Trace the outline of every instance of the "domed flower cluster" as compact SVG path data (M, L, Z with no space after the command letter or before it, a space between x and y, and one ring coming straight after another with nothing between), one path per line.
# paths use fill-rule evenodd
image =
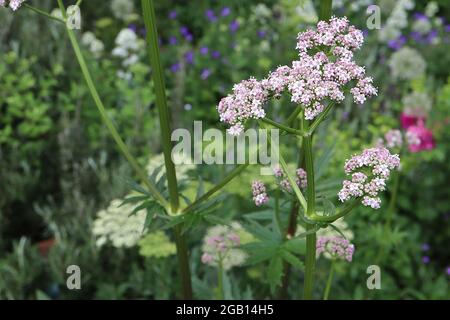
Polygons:
M339 236L322 236L317 240L316 245L316 255L318 256L321 254L328 258L346 260L351 263L355 248L354 245L349 242L349 240Z
M260 206L264 204L269 200L264 183L258 180L256 180L252 182L252 186L253 202L254 200L256 206Z
M9 3L9 7L14 11L18 10L22 4L26 0L10 0ZM0 0L0 6L5 7L7 6L7 1L5 0Z
M392 129L387 132L384 137L386 142L386 146L391 149L394 148L401 148L403 144L403 140L401 131L397 129Z
M146 216L145 210L141 210L130 216L130 215L137 206L133 204L123 204L123 200L119 199L116 199L112 201L107 209L99 211L93 225L93 233L97 238L96 243L98 247L100 247L109 242L116 248L127 248L135 246L142 237Z
M383 147L375 147L363 151L361 155L354 155L351 159L346 161L344 168L347 175L351 175L351 180L344 180L343 187L338 194L339 199L343 202L348 200L353 197L358 198L363 197L362 202L363 205L376 209L380 209L381 200L378 196L378 193L384 191L386 186L386 181L389 177L391 170L399 167L400 163L400 157L396 154L392 155L389 150Z
M244 129L243 123L249 119L259 119L265 117L264 106L271 96L279 97L286 89L290 93L292 102L303 105L305 120L312 120L324 110L324 103L326 99L337 102L345 100L344 87L351 82L355 83L350 90L355 102L361 104L369 97L377 94L377 90L372 84L372 78L365 76L365 69L354 62L353 57L353 51L360 48L363 42L362 32L349 24L347 18L338 18L334 17L328 22L320 21L315 30L310 29L298 35L297 48L299 52L299 59L293 62L291 66L280 66L265 79L261 81L251 78L233 86L233 93L221 100L218 106L220 120L230 125L227 133L238 136Z
M203 252L201 259L203 263L213 266L218 266L220 263L224 269L228 271L231 267L242 265L245 261L247 257L246 253L242 250L238 248L242 243L241 238L248 238L247 232L243 230L242 226L236 222L232 222L230 226L220 225L209 228L203 242L202 248Z

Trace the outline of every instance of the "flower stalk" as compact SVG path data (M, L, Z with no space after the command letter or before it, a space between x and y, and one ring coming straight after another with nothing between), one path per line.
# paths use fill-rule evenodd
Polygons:
M329 295L333 278L335 266L336 259L332 259L332 260L328 277L325 289L324 294L323 300L328 300Z

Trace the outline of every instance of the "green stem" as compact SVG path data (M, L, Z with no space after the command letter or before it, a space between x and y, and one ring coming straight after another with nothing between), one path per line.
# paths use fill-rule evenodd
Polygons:
M306 132L310 135L312 135L318 126L325 118L328 114L335 103L334 102L330 102L325 109L313 122L309 128L308 132Z
M331 263L330 270L326 285L324 295L323 300L328 300L329 295L331 287L333 277L334 273L335 263L335 259L333 259Z
M357 199L352 200L349 204L334 215L330 216L322 216L315 214L311 215L311 219L318 222L324 222L331 223L340 218L348 214L349 213L361 203L361 199L359 198L355 198Z
M306 212L307 208L307 203L294 178L293 178L285 161L281 154L279 154L279 158L280 164L283 170L286 175L289 182L295 194L301 205Z
M119 149L133 168L136 173L146 186L150 192L163 206L167 207L167 201L150 181L147 176L147 174L140 166L137 161L132 155L111 121L108 116L105 108L100 98L89 71L83 56L79 45L73 30L65 26L71 43L85 80L92 97L104 123L108 129ZM67 16L62 0L58 0L58 4L65 20Z
M208 199L214 194L218 191L220 190L243 171L247 168L248 164L242 164L237 166L219 183L191 204L183 209L181 212L186 213L193 209Z
M66 22L66 21L50 14L42 10L32 6L26 3L23 3L23 6L35 12L48 18L59 22L65 24Z
M290 115L286 121L287 126L292 126L294 121L303 110L304 109L300 106L297 106L293 113Z
M288 133L294 134L297 135L302 136L306 133L305 132L286 126L280 123L279 123L267 118L262 118L261 121L271 125L280 129Z
M158 110L161 133L162 144L164 157L171 209L172 213L178 212L179 206L179 199L178 186L175 167L171 155L172 147L170 123L170 118L168 110L166 93L158 43L158 37L156 23L156 18L153 0L141 0L143 16L147 32L147 42L151 65L156 98L156 103ZM182 286L182 299L192 299L192 288L189 261L188 250L185 237L181 232L181 225L174 230L175 235L180 275Z
M171 157L172 143L170 137L171 133L170 126L170 121L165 90L165 86L163 74L163 70L161 64L156 23L156 19L153 0L142 0L142 10L147 33L147 42L151 65L156 98L156 105L158 109L161 131L162 144L166 171L169 193L171 208L173 213L177 212L179 207L179 198L177 181L175 167Z
M324 21L328 20L331 18L332 6L332 0L321 0L320 3L319 16L319 20Z
M314 171L312 143L312 136L310 135L304 138L305 165L307 174L307 205L306 216L311 218L315 213L315 194ZM313 296L314 273L316 258L316 232L312 232L306 236L306 255L305 272L304 295L304 300L310 300ZM306 232L315 229L314 225L306 224ZM304 128L308 130L308 124L305 120Z
M284 232L283 231L282 221L280 213L279 201L280 195L280 191L278 188L275 193L275 202L274 219L277 225L277 227L280 233L280 235L283 235Z
M190 300L193 298L192 291L191 277L190 272L189 263L188 250L185 238L181 231L182 225L178 224L180 225L175 226L174 231L176 245L179 268L181 283L181 287L182 291L181 293L181 297L186 300Z
M218 269L218 300L222 300L224 299L223 278L223 271L224 273L223 266L223 260L220 256L219 258Z

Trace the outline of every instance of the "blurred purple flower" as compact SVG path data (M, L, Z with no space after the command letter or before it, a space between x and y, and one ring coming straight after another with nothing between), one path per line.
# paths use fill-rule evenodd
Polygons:
M430 245L427 243L423 243L421 247L422 251L426 251L430 250Z
M218 19L217 18L213 10L209 9L205 12L205 15L210 22L214 22Z
M185 26L181 26L183 27L180 27L180 31L181 35L186 36L187 34L191 34L190 33L189 29Z
M363 37L366 38L368 37L369 33L370 32L366 29L362 30Z
M209 48L207 47L201 47L199 51L201 55L207 55L209 52Z
M417 12L414 14L414 18L417 20L428 20L428 18L425 14Z
M230 16L231 10L229 7L225 7L223 8L222 8L221 12L221 16L224 17L228 16L229 14Z
M431 44L434 40L434 39L438 37L438 31L434 29L430 31L426 38L426 42L429 44Z
M170 11L168 17L169 15L169 19L173 20L177 18L177 12L175 10L171 10L173 11Z
M184 56L186 63L191 64L195 63L194 62L194 53L193 51L189 51L185 53Z
M446 271L447 275L450 275L450 266L446 268Z
M213 51L211 55L212 57L212 58L216 59L220 58L221 55L219 51Z
M128 25L128 29L132 30L133 32L137 34L137 25L133 23L134 24L130 24Z
M181 64L178 62L174 64L170 67L170 70L174 73L178 72L178 70L179 72L181 68Z
M266 37L267 33L265 30L259 30L257 33L258 37L262 39Z
M446 24L448 25L445 25L445 32L450 32L450 24Z
M206 68L204 69L203 69L200 76L201 76L201 79L206 80L211 74L211 73L210 69Z
M428 256L424 256L422 257L422 261L425 265L426 264L430 263L430 257Z
M177 38L175 36L171 36L169 39L169 44L172 45L176 45L178 42Z
M395 39L391 40L388 41L388 47L396 51L397 50L401 49L406 43L407 42L407 38L406 37L402 35Z
M186 41L191 42L192 42L193 38L193 35L189 33L190 34L188 34L184 37Z
M233 20L230 24L230 30L233 34L234 33L239 29L240 25L238 21L237 20Z
M414 31L410 33L410 37L417 43L423 43L425 42L423 37L421 33L416 31Z

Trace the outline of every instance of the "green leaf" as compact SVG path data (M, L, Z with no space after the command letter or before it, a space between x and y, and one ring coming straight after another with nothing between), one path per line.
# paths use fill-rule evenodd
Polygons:
M306 252L306 243L305 239L295 238L294 238L287 241L283 244L283 247L289 251L295 254L305 254Z
M315 179L317 182L324 173L334 153L335 149L335 143L334 143L330 145L329 145L318 160L317 161L314 167L315 169L314 175Z
M278 252L279 246L272 243L260 242L253 242L241 246L241 248L248 252L249 256L246 261L246 265L254 265L273 258Z
M267 273L267 277L270 287L271 292L273 293L277 287L281 284L281 280L283 275L283 261L281 257L280 256L276 256L270 261Z
M281 250L281 257L287 262L296 268L300 270L302 270L304 269L304 265L302 261L294 255L287 250Z
M204 193L204 184L202 179L200 175L199 177L199 182L197 192L195 199L196 200L198 200Z

